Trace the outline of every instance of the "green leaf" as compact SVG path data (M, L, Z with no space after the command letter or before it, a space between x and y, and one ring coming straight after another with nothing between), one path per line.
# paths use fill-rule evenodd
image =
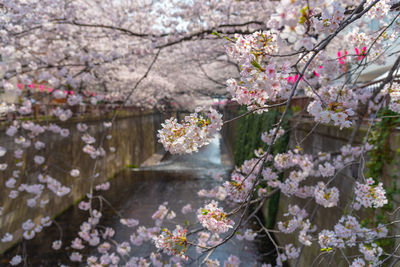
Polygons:
M225 39L231 42L235 42L233 40L226 36L224 36Z
M251 64L255 67L260 70L262 70L262 67L261 66L257 61L253 60Z
M304 24L305 20L306 22L306 17L305 16L301 16L299 20L300 25L301 24Z
M222 37L221 36L218 32L214 31L213 33L212 31L212 35L214 35L218 37Z
M308 6L306 6L300 10L301 14L304 16L308 15L307 14L306 11L308 10Z
M208 210L204 209L201 210L203 215L207 215L208 214Z

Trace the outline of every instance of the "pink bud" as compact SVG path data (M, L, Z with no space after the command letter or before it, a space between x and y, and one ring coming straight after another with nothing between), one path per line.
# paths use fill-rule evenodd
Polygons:
M337 52L338 58L339 63L343 65L344 63L345 65L345 63L342 58L341 53L340 51ZM345 58L344 56L343 58Z

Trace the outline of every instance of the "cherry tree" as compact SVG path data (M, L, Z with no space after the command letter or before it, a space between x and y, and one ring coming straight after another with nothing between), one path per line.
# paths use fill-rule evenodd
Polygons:
M199 94L204 88L201 84L206 81L221 89L221 79L226 78L227 93L232 100L248 108L248 113L262 113L281 106L284 110L277 125L259 137L268 145L268 149L257 153L233 171L229 180L202 194L212 198L200 210L193 210L189 204L182 208L182 213L194 212L201 228L198 232L181 225L173 229L160 228L164 222L178 216L164 204L153 214L154 227L139 226L139 222L133 218L121 218L120 223L129 227L139 227L129 240L117 244L113 239L115 229L98 227L103 214L92 206L94 199L102 197L100 191L109 189L109 184L92 184L88 201L79 202L79 208L88 212L88 220L83 223L72 245L71 262L85 261L90 266L144 266L150 263L161 267L166 255L171 256L171 263L186 265L188 248L195 247L199 255L206 255L201 263L210 266L220 266L219 262L209 258L216 249L233 238L252 240L258 234L247 228L250 219L259 220L256 214L266 200L279 192L286 196L314 203L313 209L298 204L286 206L285 221L279 221L275 229L268 229L260 222L261 229L275 246L276 259L273 264L281 267L284 261L291 260L297 265L305 247L316 245L321 249L320 257L342 256L349 266L375 266L397 261L397 247L386 252L377 241L384 238L394 238L389 235L390 226L399 222L392 220L386 224L363 225L360 210L381 208L389 202L380 177L365 177L365 155L371 148L367 135L363 144L355 147L354 140L366 116L376 119L389 98L389 110L399 112L399 87L397 79L400 60L395 45L400 28L398 4L387 0L363 1L177 1L33 1L21 0L1 3L1 54L4 61L1 66L4 77L2 83L4 90L22 94L15 83L26 84L43 83L52 88L51 98L66 99L66 104L51 111L62 122L73 116L69 106L88 104L95 105L107 98L117 103L151 107L180 96ZM332 153L306 154L299 143L297 148L281 154L272 155L272 146L284 133L282 125L296 95L306 95L311 99L306 110L316 124L332 124L340 129L352 127L353 131L346 146ZM1 162L0 171L13 169L13 177L6 181L9 198L14 199L24 192L35 196L26 202L28 206L47 205L39 202L45 189L61 197L67 195L71 189L44 171L38 176L36 185L19 182L24 150L32 146L39 151L47 145L36 138L47 131L68 138L69 131L55 124L42 125L38 123L13 120L5 133L13 138L17 149L10 151L0 146L0 157L11 152L17 163L13 167ZM180 154L193 153L210 142L214 135L229 123L213 107L199 107L181 122L174 118L166 120L157 135L167 151ZM85 124L78 123L84 145L82 150L96 162L107 153L103 147L104 140L113 137L106 134L98 141L90 135ZM350 199L347 203L340 203L341 190L334 185L343 170L355 164L360 168L354 182ZM396 59L383 79L367 83L360 82L359 77L369 65L383 65L391 56ZM341 208L347 208L333 228L325 229L313 221L318 210ZM39 224L28 219L22 224L23 238L29 240L51 223L51 219L44 216ZM129 256L133 246L139 246L144 242L153 242L158 252L152 253L148 259ZM30 115L34 108L28 96L18 105L3 104L1 112L17 111L21 115ZM295 244L275 244L272 233L295 236ZM83 256L79 251L87 245L98 247L99 255ZM239 266L240 260L234 254L225 261L225 266ZM48 160L38 153L30 164L42 165ZM18 265L23 259L23 255L16 255L9 264ZM233 210L225 210L220 201L233 202ZM12 233L4 233L1 242L10 242L13 238ZM63 248L62 240L55 240L52 247L56 250ZM80 176L79 170L71 167L70 176ZM224 70L211 68L211 64L223 64ZM104 125L105 129L111 128L115 117ZM258 207L250 213L250 204ZM375 84L372 90L365 89Z

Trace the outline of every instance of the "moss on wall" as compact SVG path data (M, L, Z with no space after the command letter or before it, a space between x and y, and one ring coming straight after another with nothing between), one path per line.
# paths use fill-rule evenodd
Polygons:
M237 123L236 135L234 149L234 157L235 165L239 166L243 164L244 161L254 157L254 151L262 147L266 152L267 146L261 139L261 134L266 131L268 131L273 128L280 118L282 113L278 110L271 110L262 114L251 114L240 119ZM279 199L279 192L266 202L268 213L265 223L267 228L272 228L274 225L277 212ZM275 154L286 152L289 140L289 135L286 131L285 135L278 139L274 146L272 148L272 153ZM292 112L289 112L284 121L283 127L287 132L289 124L288 122ZM241 108L238 115L245 113L248 110Z

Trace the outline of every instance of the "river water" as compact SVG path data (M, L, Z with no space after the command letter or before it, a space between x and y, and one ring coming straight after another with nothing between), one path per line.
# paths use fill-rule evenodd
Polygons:
M99 225L112 227L117 231L114 239L118 242L129 241L129 237L137 228L129 228L120 224L118 215L114 211L116 210L125 217L139 220L140 224L149 227L155 226L151 217L161 203L168 202L168 207L175 211L178 216L165 226L173 229L176 224L183 225L185 221L196 222L195 212L184 216L181 212L181 207L190 203L195 211L204 205L209 199L198 197L197 193L201 188L210 189L218 183L213 177L218 174L226 179L233 167L232 162L220 137L216 137L208 146L203 148L197 153L191 155L175 156L166 156L161 163L155 166L130 170L126 170L110 181L111 189L103 194L112 207L104 204L102 211L103 216ZM83 263L79 265L70 261L69 256L73 250L69 247L72 240L76 237L82 222L87 220L88 213L73 206L56 218L59 227L55 224L47 228L34 239L30 241L26 241L8 253L0 262L2 266L7 266L9 257L24 251L27 256L27 266L59 266L63 264L67 266L86 266ZM242 262L241 266L261 266L263 260L269 260L264 255L270 250L270 244L264 242L265 238L252 241L240 241L234 238L215 250L209 259L218 259L222 267L225 260L232 254L238 256ZM149 242L139 246L133 246L130 255L140 257L148 257L151 252L156 250L153 244ZM192 248L189 252L190 260L184 266L199 266L205 255L201 257ZM60 227L62 231L63 250L56 251L51 248L52 241L60 239ZM87 255L98 254L95 249L89 248L84 250L82 254ZM232 207L224 206L225 210L229 211ZM193 225L192 229L199 228L199 225Z

